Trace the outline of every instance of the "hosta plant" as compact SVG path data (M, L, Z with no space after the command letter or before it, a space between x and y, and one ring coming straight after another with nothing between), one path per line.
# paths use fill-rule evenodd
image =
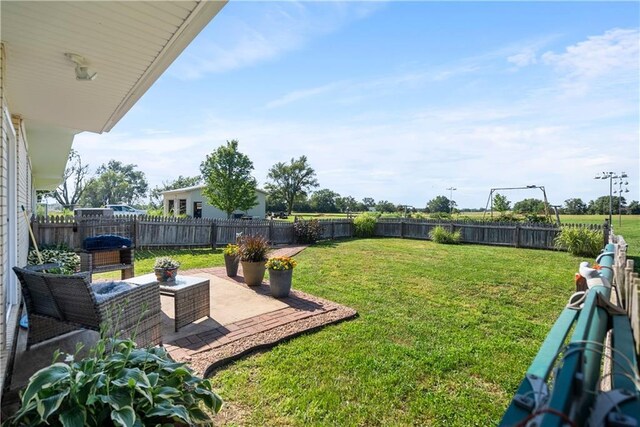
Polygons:
M280 257L273 257L269 259L265 265L267 269L274 270L291 270L297 266L297 262L293 258L285 256Z
M80 270L80 257L74 252L63 247L53 247L49 249L43 249L40 253L42 259L42 263L40 260L35 249L30 251L28 255L27 262L28 265L33 265L53 263L58 265L58 267L46 270L48 273L57 274L73 274Z
M53 364L37 372L31 377L27 386L21 393L21 408L11 417L4 422L2 426L31 426L48 424L54 426L113 426L200 425L212 426L212 416L220 410L223 400L213 391L209 380L196 377L191 370L182 363L172 362L163 348L137 348L132 340L100 339L92 349L87 358L77 361L73 355L66 355L65 361L57 362L61 352L55 355Z

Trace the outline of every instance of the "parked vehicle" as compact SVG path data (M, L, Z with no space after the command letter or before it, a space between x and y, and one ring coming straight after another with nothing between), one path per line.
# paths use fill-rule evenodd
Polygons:
M74 211L74 216L81 217L92 216L112 217L114 214L114 210L109 208L75 208Z
M136 209L130 206L122 204L109 204L104 207L112 209L115 216L136 215L145 215L147 214L146 210L142 210Z

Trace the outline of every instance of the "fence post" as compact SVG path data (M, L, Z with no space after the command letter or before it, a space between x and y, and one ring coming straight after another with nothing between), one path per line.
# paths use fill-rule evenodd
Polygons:
M211 221L210 233L210 237L211 245L212 249L215 249L217 245L216 238L217 240L217 226L215 220Z
M520 225L518 224L516 224L515 229L515 236L514 247L519 248L520 246Z
M139 229L138 224L139 218L137 215L133 220L133 233L132 233L134 242L133 240L134 247L138 247L139 237Z
M273 220L271 220L269 221L268 232L268 240L272 242L273 236Z
M331 240L334 240L335 230L335 224L332 219L331 222Z
M405 223L403 219L401 219L400 222L400 237L403 238L405 237Z

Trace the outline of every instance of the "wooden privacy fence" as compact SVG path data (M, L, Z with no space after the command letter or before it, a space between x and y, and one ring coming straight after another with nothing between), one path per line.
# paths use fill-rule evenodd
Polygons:
M288 222L260 220L231 220L155 217L142 216L136 217L54 217L33 217L32 224L35 236L40 245L65 244L75 249L81 249L84 238L104 234L114 234L131 238L137 248L170 248L213 247L235 242L238 235L262 235L274 244L291 244L295 242L294 224ZM441 226L451 231L461 231L461 242L480 244L545 249L554 249L554 240L561 229L554 224L484 222L480 221L451 221L393 218L381 218L376 222L375 236L430 240L429 234L434 227ZM321 227L320 239L353 238L355 229L352 219L319 220ZM583 227L608 233L601 225L568 225L568 227Z
M627 258L627 244L624 237L610 233L610 242L616 246L614 263L612 267L614 275L614 282L617 287L618 306L625 310L629 318L634 337L636 353L640 356L640 299L639 295L640 287L640 277L634 270L635 265L633 259Z

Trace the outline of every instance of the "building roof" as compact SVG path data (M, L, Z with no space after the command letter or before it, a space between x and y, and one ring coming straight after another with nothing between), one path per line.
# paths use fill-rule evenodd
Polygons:
M25 124L36 188L54 187L61 179L74 135L82 131L101 132L110 131L196 36L225 5L227 1L135 1L131 2L31 1L16 1L4 0L0 3L1 39L4 46L6 71L5 88L10 112L21 116ZM86 61L90 73L98 73L94 81L80 81L76 79L76 66L65 53L81 55ZM47 150L43 161L39 159L38 153Z
M173 194L191 192L196 190L200 190L206 187L206 185L202 184L194 186L193 186L176 189L164 191L160 194L166 195L164 194L169 195ZM268 194L268 192L264 190L256 188L256 192L262 193L266 195Z

